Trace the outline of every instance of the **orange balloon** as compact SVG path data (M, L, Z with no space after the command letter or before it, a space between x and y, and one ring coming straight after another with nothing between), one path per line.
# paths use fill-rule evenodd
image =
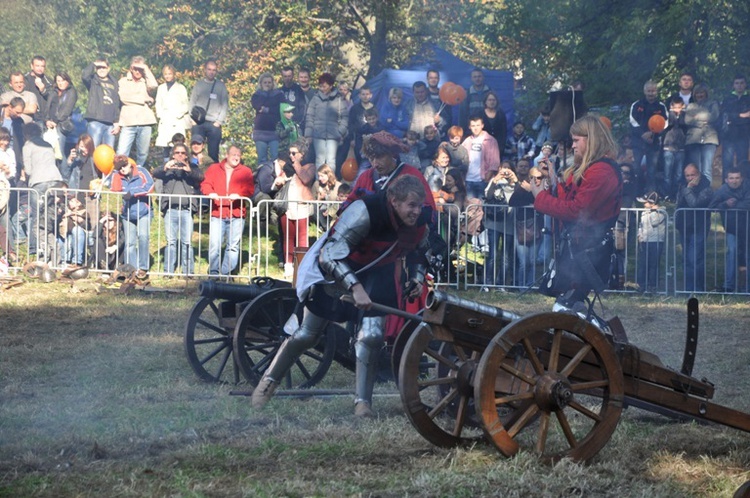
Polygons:
M464 101L467 95L466 90L462 87L456 84L453 96L454 105L457 105Z
M341 169L341 174L343 179L348 182L352 182L356 179L358 172L358 165L355 158L348 158L343 162Z
M95 148L93 155L93 161L95 166L102 174L109 175L113 168L113 162L115 155L115 150L109 145L105 144L101 144Z
M450 97L454 87L458 86L451 82L445 82L441 87L439 91L439 95L441 102L447 105L453 105Z
M611 121L608 117L604 116L600 116L600 121L610 130L612 129L612 125Z
M666 125L666 121L664 117L660 115L656 114L649 118L648 123L648 127L650 131L657 134L661 132L665 129Z

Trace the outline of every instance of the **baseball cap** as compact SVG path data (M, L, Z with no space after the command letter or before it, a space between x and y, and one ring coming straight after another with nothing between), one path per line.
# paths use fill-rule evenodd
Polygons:
M202 144L204 143L204 138L202 135L196 134L192 136L191 143L195 143Z

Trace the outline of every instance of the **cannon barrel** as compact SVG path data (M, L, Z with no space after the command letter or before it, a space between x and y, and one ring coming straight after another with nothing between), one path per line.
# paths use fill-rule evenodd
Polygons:
M291 283L266 277L256 277L251 280L250 284L246 285L225 283L209 280L202 282L199 287L200 296L210 299L219 299L237 302L248 301L254 299L270 289L279 288L291 287Z
M446 303L454 306L504 320L508 322L518 319L520 315L504 310L501 308L458 297L438 290L433 290L428 293L425 304L428 309L434 310L442 303Z

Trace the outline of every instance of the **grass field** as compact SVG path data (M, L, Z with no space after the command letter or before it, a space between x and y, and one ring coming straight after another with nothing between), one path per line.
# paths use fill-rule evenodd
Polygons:
M30 283L0 293L0 496L190 496L195 497L254 496L395 496L640 497L728 497L750 477L750 435L724 427L680 423L632 408L625 411L610 441L588 466L566 461L548 467L527 451L507 460L485 443L466 449L440 449L425 441L407 421L394 384L378 384L374 420L355 420L351 398L275 399L261 412L251 410L247 397L229 395L234 386L198 382L186 361L182 341L184 325L197 296L194 284L183 293L135 293L126 296L85 282L75 285ZM750 348L748 344L750 305L744 300L722 300L716 297L701 302L701 334L694 373L716 384L715 401L750 413ZM680 366L687 315L682 298L606 297L607 313L621 316L632 343L657 354L666 365ZM551 309L551 299L532 295L463 293L465 297L483 300L524 314ZM353 373L335 365L323 381L326 388L353 388Z

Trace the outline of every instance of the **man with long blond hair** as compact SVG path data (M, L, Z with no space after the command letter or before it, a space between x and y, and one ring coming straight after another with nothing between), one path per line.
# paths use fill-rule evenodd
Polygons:
M557 187L556 195L542 185L531 183L531 191L535 198L534 206L537 211L554 217L561 229L557 237L556 266L553 278L544 279L541 291L558 297L557 303L571 309L575 303L584 301L592 289L598 292L603 290L609 268L609 258L612 253L612 240L610 234L619 214L622 201L622 178L617 163L613 160L617 155L617 145L609 130L597 116L586 115L572 125L570 131L574 156L574 164L563 172L563 181Z

